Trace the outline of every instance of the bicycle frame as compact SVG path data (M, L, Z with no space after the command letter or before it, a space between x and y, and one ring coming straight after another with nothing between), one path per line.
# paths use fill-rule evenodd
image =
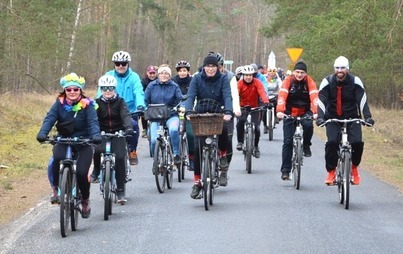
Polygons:
M247 115L246 120L244 124L245 141L243 147L244 160L246 161L246 170L248 174L250 174L252 170L252 156L255 156L254 152L255 136L255 125L252 121L252 113L255 112L262 111L263 109L262 107L258 107L252 108L250 106L246 106L241 109L248 114Z

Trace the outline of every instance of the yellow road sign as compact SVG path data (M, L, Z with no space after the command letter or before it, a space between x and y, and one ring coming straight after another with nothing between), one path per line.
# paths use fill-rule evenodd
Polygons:
M303 52L303 48L287 48L287 51L289 56L294 64L295 64Z

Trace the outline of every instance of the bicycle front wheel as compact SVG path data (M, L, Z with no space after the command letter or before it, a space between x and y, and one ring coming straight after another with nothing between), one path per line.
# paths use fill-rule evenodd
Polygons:
M172 154L170 150L172 148L168 147L168 149L166 149L165 161L167 162L167 170L165 170L166 184L168 189L172 189L173 183L173 166L174 168L173 158Z
M267 125L268 127L269 141L272 141L273 139L274 122L275 118L274 115L274 111L275 110L271 109L268 111L268 115L267 117L268 121L268 125Z
M163 193L165 190L165 184L166 178L165 174L166 168L165 169L166 165L164 154L164 150L160 141L158 140L157 140L155 145L155 149L153 159L154 159L153 164L153 170L155 177L157 189L159 193Z
M203 185L203 194L205 210L209 210L210 203L211 187L212 184L211 179L211 169L210 156L210 152L207 150L203 152L203 162L202 166L203 174L203 181L202 179Z
M246 170L248 174L251 174L252 168L252 162L253 144L253 139L252 135L253 135L251 127L248 127L245 134L246 143L246 147L245 151L246 155Z
M61 233L62 237L66 237L69 224L70 215L71 195L71 175L70 170L72 170L68 167L64 167L62 172L62 177L60 187L61 194L60 195L60 225Z
M293 175L294 173L293 179L294 177L294 185L298 191L299 187L300 189L301 168L302 164L302 144L300 139L297 139L294 147L294 151L295 157Z
M71 219L71 223L72 231L76 231L77 230L79 214L79 210L78 208L80 201L81 197L80 197L78 188L77 183L76 175L73 175L72 180L72 201L70 209Z
M111 182L111 163L109 160L105 162L105 169L104 173L105 173L103 180L104 180L104 220L108 220L109 216L112 212L112 201Z
M189 166L189 160L188 145L186 133L185 133L180 136L180 141L181 141L180 145L180 149L181 163L178 169L178 181L181 182L185 177L185 173Z
M351 160L350 153L348 152L344 152L343 167L343 183L344 201L344 205L345 209L349 209L350 194L351 168Z

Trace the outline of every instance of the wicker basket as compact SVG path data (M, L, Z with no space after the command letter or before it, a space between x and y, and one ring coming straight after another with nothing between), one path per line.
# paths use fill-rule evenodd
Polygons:
M195 136L202 136L219 135L222 133L223 123L224 125L224 120L223 118L224 114L214 113L205 113L203 114L193 114L189 116L190 118L191 125Z

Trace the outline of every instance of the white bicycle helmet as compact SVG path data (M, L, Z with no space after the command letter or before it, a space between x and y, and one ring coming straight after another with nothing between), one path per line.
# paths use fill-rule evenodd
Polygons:
M248 74L254 74L255 72L255 71L252 65L247 65L243 66L243 67L241 71L241 73L245 75Z
M112 57L112 62L129 62L131 61L131 57L129 53L124 51L117 51L119 52L115 52Z
M117 85L117 81L115 77L111 75L104 75L99 79L98 86L101 87L116 87Z
M236 68L235 73L237 75L242 74L242 72L243 66L240 66Z

